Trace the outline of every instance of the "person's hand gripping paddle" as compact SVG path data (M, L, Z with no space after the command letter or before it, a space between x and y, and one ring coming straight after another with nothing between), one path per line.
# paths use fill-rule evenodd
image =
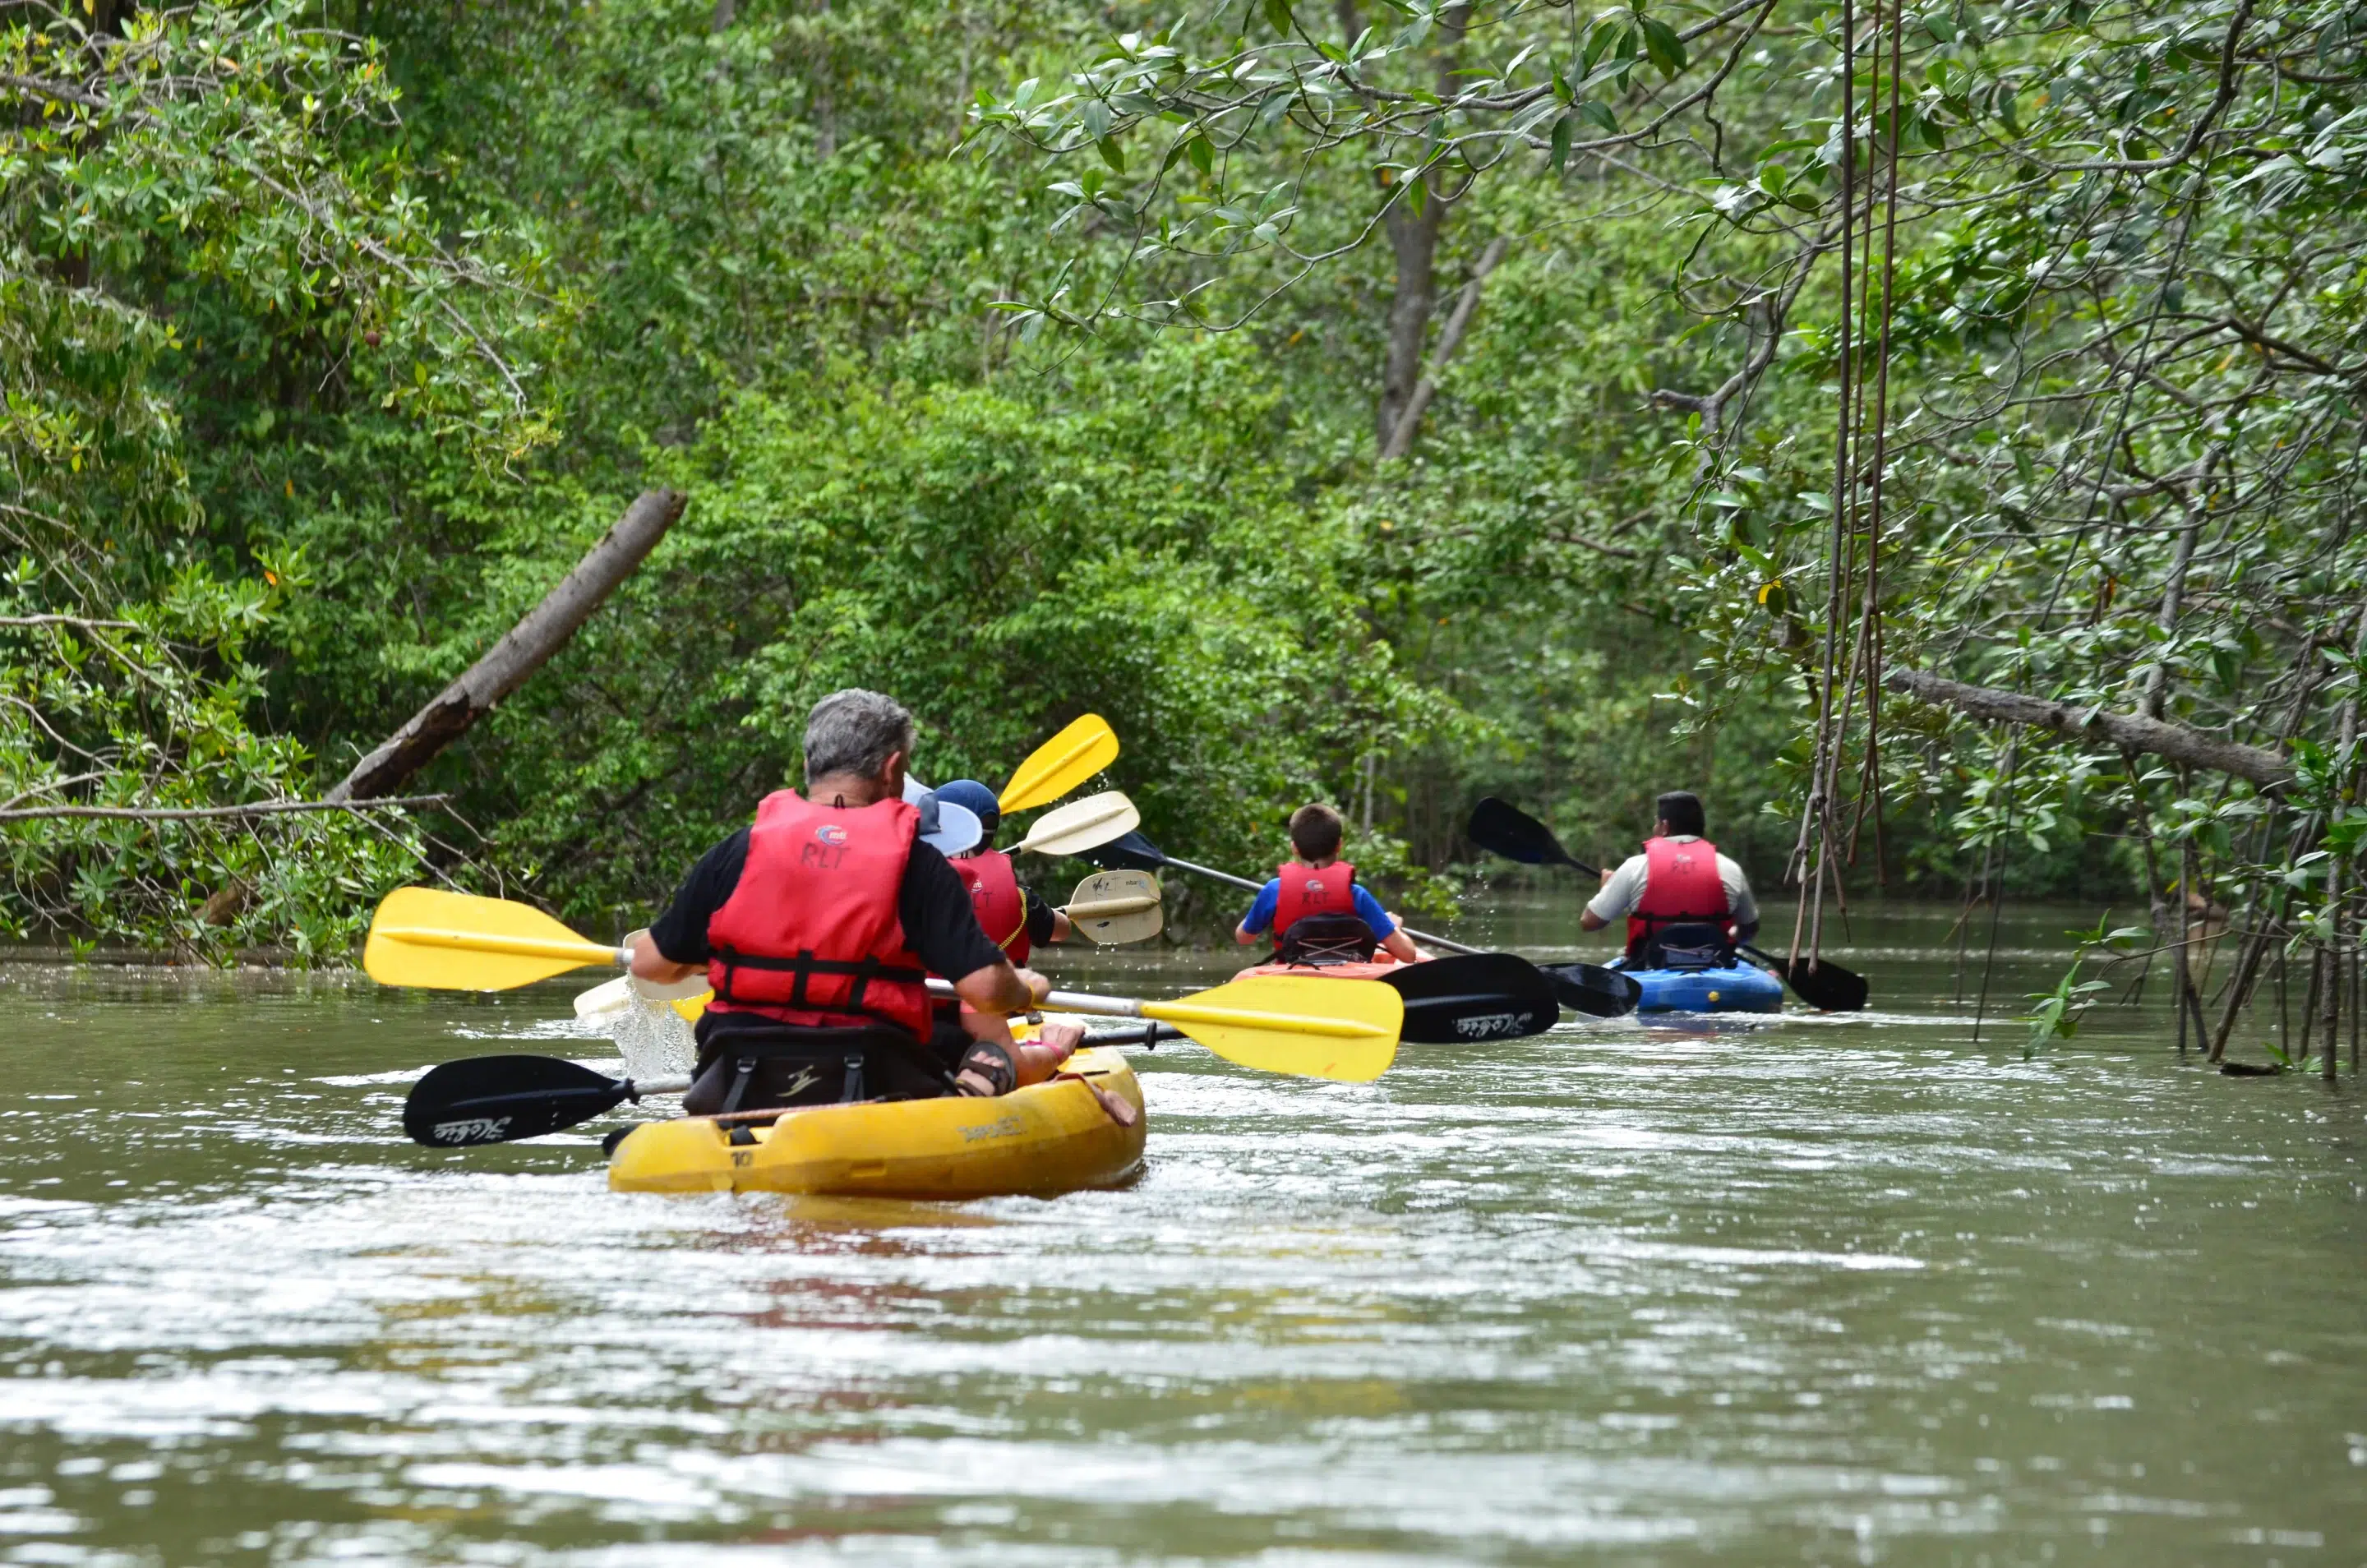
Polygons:
M1570 857L1546 826L1492 795L1476 804L1467 827L1467 836L1481 848L1523 863L1566 866L1587 875L1600 876L1600 871ZM1738 943L1738 948L1780 975L1803 1001L1828 1011L1855 1011L1864 1008L1870 992L1866 980L1825 957L1782 961L1752 946Z

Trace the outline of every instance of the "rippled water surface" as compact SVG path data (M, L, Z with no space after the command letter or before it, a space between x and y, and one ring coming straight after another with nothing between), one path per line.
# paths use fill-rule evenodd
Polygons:
M2180 1063L2160 1019L2101 1012L2070 1045L2025 1061L2011 1013L2060 966L2044 953L2070 917L2010 917L1983 1039L1957 997L1947 910L1861 910L1847 961L1874 977L1877 1013L1682 1030L1617 1022L1489 1046L1408 1049L1380 1082L1352 1087L1251 1076L1183 1045L1138 1057L1152 1117L1148 1173L1126 1190L951 1206L609 1194L593 1125L533 1145L451 1155L410 1146L395 1123L404 1083L427 1063L493 1049L602 1055L572 1032L566 983L488 999L380 993L364 983L6 971L0 1171L0 1561L40 1562L1358 1562L2350 1563L2367 1560L2367 1277L2358 1094L2298 1078L2230 1080ZM1171 994L1223 973L1225 955L1101 956L1046 964L1070 982ZM1556 902L1466 923L1464 933L1553 942L1575 907Z

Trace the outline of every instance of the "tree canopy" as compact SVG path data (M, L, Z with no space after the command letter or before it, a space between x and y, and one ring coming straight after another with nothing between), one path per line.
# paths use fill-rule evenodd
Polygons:
M554 662L424 776L447 807L153 824L54 815L3 819L11 934L341 952L371 893L424 873L522 880L575 917L633 924L688 858L792 771L803 705L850 682L893 690L924 716L923 773L998 776L1036 739L1087 708L1112 717L1151 830L1209 859L1254 864L1297 799L1333 798L1365 837L1360 863L1439 897L1473 795L1517 795L1599 853L1636 837L1658 789L1699 787L1722 842L1797 892L1805 940L1862 887L1990 886L2146 897L2168 947L2189 897L2253 909L2247 932L2328 952L2356 901L2358 675L2367 647L2367 541L2356 536L2367 10L2343 4L1569 5L1557 0L1084 6L980 0L706 0L440 7L266 4L0 6L0 63L15 108L0 137L0 521L15 556L0 604L0 812L311 798L536 601L637 491L663 483L691 497L666 542ZM2138 744L2110 715L2284 758L2291 776L2250 776ZM2018 723L2010 697L2076 718Z

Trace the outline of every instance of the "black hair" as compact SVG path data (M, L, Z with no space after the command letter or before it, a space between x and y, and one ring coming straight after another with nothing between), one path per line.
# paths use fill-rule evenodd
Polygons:
M1700 797L1690 792L1676 791L1661 794L1656 799L1657 818L1666 824L1671 836L1703 836L1705 831L1705 816Z
M1311 803L1298 808L1289 820L1289 836L1296 852L1308 862L1331 859L1339 853L1343 837L1343 822L1339 813L1329 806L1319 803Z

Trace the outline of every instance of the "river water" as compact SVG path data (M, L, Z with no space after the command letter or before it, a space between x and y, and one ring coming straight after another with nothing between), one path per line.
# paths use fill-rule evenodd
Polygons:
M593 1125L533 1145L453 1154L407 1145L395 1121L404 1083L430 1062L496 1049L602 1055L575 1035L565 982L491 998L384 992L357 980L0 970L11 1096L0 1116L0 1561L43 1563L1432 1562L2356 1563L2367 1559L2367 1317L2360 1096L2302 1077L2229 1079L2179 1061L2163 1016L2115 1009L2031 1060L2013 1014L2060 970L2061 931L2097 910L2010 914L1979 1042L1942 908L1861 909L1841 959L1874 977L1876 1011L1686 1028L1578 1022L1523 1042L1406 1051L1381 1081L1355 1087L1251 1076L1185 1044L1138 1056L1152 1119L1148 1173L1127 1190L952 1205L608 1194ZM1063 982L1169 995L1224 974L1230 954L1101 954L1047 963ZM1566 955L1575 904L1537 896L1456 930Z

